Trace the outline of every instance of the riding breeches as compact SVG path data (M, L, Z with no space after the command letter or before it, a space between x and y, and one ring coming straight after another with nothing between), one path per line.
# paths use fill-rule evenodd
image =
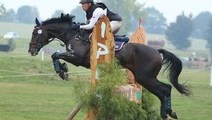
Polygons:
M113 33L116 34L119 30L122 24L122 22L120 21L110 21L111 28Z

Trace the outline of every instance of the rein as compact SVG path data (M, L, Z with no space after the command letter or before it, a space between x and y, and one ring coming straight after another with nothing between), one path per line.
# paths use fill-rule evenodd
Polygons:
M69 31L64 31L66 32L63 32L58 35L54 37L49 39L48 43L49 43L55 40L55 38L57 38L68 32ZM65 45L64 43L63 43L59 40L57 40L63 48Z

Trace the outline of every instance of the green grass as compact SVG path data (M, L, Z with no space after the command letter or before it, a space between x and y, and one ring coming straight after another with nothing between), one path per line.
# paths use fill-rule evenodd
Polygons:
M54 120L58 120L65 119L69 113L76 103L73 91L73 83L72 79L76 79L76 76L71 77L70 81L61 81L58 76L54 75L44 76L17 77L13 78L10 77L0 78L0 120ZM173 109L178 113L180 120L201 120L199 119L209 120L211 119L212 107L212 88L209 87L209 71L206 70L204 71L185 69L180 78L180 83L187 82L191 87L194 94L190 97L185 97L180 95L174 88L172 94L172 105ZM17 57L15 53L3 54L3 52L0 56L0 64L1 62L0 70L12 71L16 71L17 73L4 72L0 71L0 76L7 76L22 75L26 73L36 73L43 74L54 73L54 72L51 66L51 61L52 60L48 59L42 62L39 57ZM83 68L79 68L69 65L70 70L71 72L80 71L84 71L89 73L89 70ZM76 120L81 120L85 115L82 111L76 118ZM155 107L156 110L159 110L159 101ZM161 79L165 79L164 77L160 77ZM167 82L166 79L162 81Z
M176 90L174 90L173 95L173 109L176 110L180 117L180 120L201 120L199 119L209 120L211 119L212 107L212 87L209 87L210 73L209 71L188 70L187 70L182 74L181 79L188 82L186 83L191 87L193 94L191 97L185 97L176 92ZM183 81L180 82L183 83Z
M3 120L10 120L14 119L27 120L53 119L55 120L62 119L64 118L71 107L73 107L73 102L69 102L74 100L71 97L71 89L71 85L67 86L68 85L67 83L61 84L57 86L58 83L53 82L46 84L41 85L43 84L23 83L25 82L19 83L4 82L0 84L1 88L1 100L0 104L1 108L0 111L1 115L0 119ZM62 90L61 87L65 87Z
M54 72L51 66L51 61L47 60L42 62L38 58L34 57L11 57L17 54L10 53L9 55L3 54L0 55L0 64L1 62L0 71L0 120L51 120L58 120L65 119L69 113L76 103L73 91L73 83L72 79L76 79L76 76L70 77L70 81L62 81L59 77L55 75L43 76L29 76L31 77L23 76L20 77L16 75L40 74L49 74L49 73L53 74ZM69 66L72 72L79 71L87 71L86 69L78 68L73 66ZM82 120L83 114L81 113L76 119Z

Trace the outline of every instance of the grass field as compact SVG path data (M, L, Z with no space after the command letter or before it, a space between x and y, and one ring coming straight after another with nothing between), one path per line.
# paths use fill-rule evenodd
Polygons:
M72 80L76 78L76 76L72 76L70 81L61 81L56 75L52 75L54 72L52 68L50 59L45 61L41 62L39 57L12 57L17 53L12 53L8 54L0 53L0 61L1 65L0 70L0 120L61 120L66 118L70 111L76 103L73 91L73 82ZM182 81L180 81L181 83L186 81L191 87L194 94L190 97L185 97L181 95L173 88L173 93L172 102L173 108L178 114L181 120L211 120L212 115L209 113L212 113L212 88L209 87L209 78L210 78L208 69L204 71L194 70L184 70L181 76ZM82 68L77 68L71 65L69 66L71 72L82 71L87 72L89 76L89 70ZM84 115L82 111L76 118L76 120L82 120ZM37 76L32 74L50 74L49 76ZM159 110L159 102L155 107L156 110ZM22 76L19 75L31 75L33 76ZM159 78L164 79L164 76Z
M1 67L0 68L0 120L51 120L61 120L66 118L69 113L76 103L74 96L73 89L73 81L61 81L58 76L52 75L54 72L51 66L51 62L52 61L48 60L41 62L39 58L33 57L13 57L13 55L18 56L12 53L10 55L1 53L0 58ZM78 68L72 66L68 66L73 69L69 71L76 72L79 70L87 71L86 69ZM46 74L43 76L38 76L34 74ZM76 79L76 76L72 76L71 79ZM81 120L82 115L78 115L81 117L77 120Z
M74 81L71 81L79 77L85 79L89 78L89 70L81 67L75 67L69 64L70 72L76 73L71 75L69 81L61 81L58 76L54 75L54 72L52 67L52 63L49 55L46 55L44 61L40 60L40 56L32 57L27 53L28 45L30 38L33 25L21 25L4 23L0 23L0 36L6 31L18 31L22 37L19 41L16 41L16 48L13 52L9 53L4 53L0 52L0 120L64 120L67 116L76 103L73 91L73 87ZM174 88L172 94L172 105L173 109L177 112L180 120L211 120L212 116L212 87L209 87L210 73L209 69L201 70L189 69L185 69L181 75L181 83L185 82L192 87L193 95L190 97L185 97L180 95ZM197 45L203 46L202 41L195 41L192 47L187 51L177 51L172 48L166 47L171 51L179 55L187 55L191 53ZM84 117L84 113L80 112L77 116L75 120L82 120ZM196 49L200 53L207 54L206 50L200 47L202 49ZM155 107L155 110L159 111L159 102L157 99L157 103ZM167 82L164 77L160 76L160 79L165 82ZM85 72L85 76L77 73L82 71ZM150 35L150 37L162 37L158 36ZM5 30L7 26L11 26L6 30ZM0 43L4 40L0 38Z

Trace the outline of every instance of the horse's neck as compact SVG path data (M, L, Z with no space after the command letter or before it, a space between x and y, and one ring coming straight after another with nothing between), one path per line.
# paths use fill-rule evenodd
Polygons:
M65 43L67 42L66 37L66 36L69 32L70 28L69 25L61 25L54 28L55 29L50 30L53 36L52 37L52 38L56 38L60 40Z
M55 39L56 38L57 38L67 45L67 43L71 43L70 42L74 40L72 39L78 39L75 37L78 37L79 35L80 39L83 39L82 42L89 41L90 38L89 38L92 32L90 31L84 31L86 30L78 31L71 31L70 24L63 24L65 25L60 25L56 27L55 26L51 28L55 28L50 31L55 35L53 35Z

